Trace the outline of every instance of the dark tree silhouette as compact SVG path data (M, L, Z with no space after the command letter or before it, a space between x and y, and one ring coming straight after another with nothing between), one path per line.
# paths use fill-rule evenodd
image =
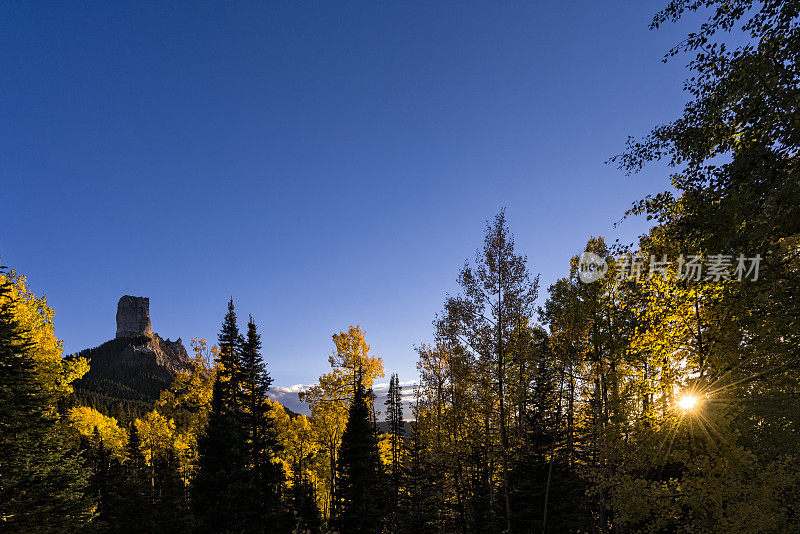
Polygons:
M382 468L374 419L368 400L372 393L364 390L362 378L359 370L356 377L356 386L347 424L342 437L338 468L340 511L337 527L344 534L371 534L381 532L383 528L385 504L385 476Z
M26 332L14 318L14 302L11 282L0 275L0 473L0 524L5 532L73 532L81 529L91 515L91 503L85 495L87 474L79 457L68 449L65 436L53 409L55 401L46 391L36 375L33 344L29 342L30 332Z

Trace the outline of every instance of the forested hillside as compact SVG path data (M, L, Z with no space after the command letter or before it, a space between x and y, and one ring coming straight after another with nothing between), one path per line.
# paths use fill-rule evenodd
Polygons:
M74 383L75 396L79 404L91 407L103 413L128 423L152 409L161 392L172 383L173 375L168 369L157 364L154 357L135 351L133 347L146 344L150 339L143 336L137 338L119 338L111 340L95 348L84 350L68 358L73 359L85 359L89 363L90 369L88 373Z

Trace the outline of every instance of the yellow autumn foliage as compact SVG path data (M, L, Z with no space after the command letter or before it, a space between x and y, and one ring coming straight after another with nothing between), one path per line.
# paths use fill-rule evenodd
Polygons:
M316 454L315 477L321 481L317 488L317 495L324 515L330 512L332 490L336 484L335 475L339 448L348 417L349 406L353 396L355 372L360 371L365 389L371 388L375 380L384 376L383 362L382 358L370 355L370 347L365 340L365 333L360 327L351 325L348 329L332 336L336 351L329 358L331 371L321 376L318 382L299 395L300 399L309 404L311 412L311 432L320 452Z
M156 410L164 420L172 421L176 452L184 469L193 470L197 459L197 439L205 426L211 406L214 378L216 370L213 360L217 352L217 347L209 348L207 341L201 338L192 338L191 343L193 356L190 360L188 369L178 373L170 387L162 391L156 405ZM155 423L155 416L148 415L143 422L146 424Z
M128 441L128 434L124 429L120 428L118 422L115 418L106 416L92 408L84 406L80 406L69 409L68 418L68 422L75 436L79 438L81 436L88 438L92 438L96 428L105 448L112 451L117 457L122 457Z
M164 455L170 450L174 451L182 463L191 448L190 442L194 438L185 432L178 432L174 420L166 417L156 410L152 410L142 418L137 418L135 422L141 442L141 450L149 465L157 455Z
M84 358L69 360L62 359L63 343L55 337L53 319L56 312L48 306L46 297L37 297L27 286L27 279L12 270L6 273L0 273L0 278L10 281L13 291L5 297L16 302L13 311L15 319L29 336L28 340L32 345L36 369L43 388L55 399L68 395L73 392L71 383L88 372L89 368L88 362Z

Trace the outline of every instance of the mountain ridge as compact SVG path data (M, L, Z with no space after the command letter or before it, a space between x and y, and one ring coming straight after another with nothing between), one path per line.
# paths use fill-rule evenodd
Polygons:
M152 331L149 310L149 298L125 295L118 300L116 319L117 325L115 337L95 347L82 350L66 358L86 358L90 366L89 372L74 383L76 401L123 421L129 421L142 415L154 407L161 391L169 387L178 373L189 369L189 356L180 338L174 341L164 339L157 333Z

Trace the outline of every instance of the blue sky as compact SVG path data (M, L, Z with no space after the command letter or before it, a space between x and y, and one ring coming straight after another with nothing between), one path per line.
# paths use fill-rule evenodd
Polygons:
M360 323L373 349L403 381L415 378L415 344L431 341L431 323L464 262L480 246L485 221L506 206L511 227L533 273L541 273L543 304L547 286L567 271L568 261L592 234L630 241L646 227L640 220L612 227L632 201L668 186L666 170L657 166L630 178L603 162L623 149L625 139L675 117L685 101L683 60L662 64L662 54L688 31L686 22L651 32L647 25L661 1L569 2L166 2L0 3L0 252L3 264L19 269L56 310L56 332L69 352L100 344L114 335L116 302L122 294L150 296L153 329L168 338L215 337L230 295L242 316L252 313L263 332L264 354L277 385L308 384L326 369L332 333Z

